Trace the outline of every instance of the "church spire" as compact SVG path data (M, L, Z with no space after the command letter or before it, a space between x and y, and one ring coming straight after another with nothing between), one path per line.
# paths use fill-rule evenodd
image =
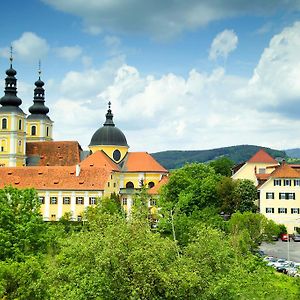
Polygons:
M34 96L34 101L33 99L34 104L29 108L29 112L33 115L41 115L41 117L46 116L47 118L46 114L49 112L49 108L48 107L44 105L45 101L45 91L43 87L44 86L44 82L41 79L41 63L39 60L38 79L35 83Z
M13 60L13 49L11 46L10 51L10 67L6 72L7 77L5 79L5 88L4 92L5 94L0 100L0 104L3 106L12 106L17 107L21 105L22 104L22 100L21 99L17 97L17 80L15 76L17 73L13 68L12 64Z
M115 126L115 125L113 121L113 115L111 109L111 103L109 100L108 105L108 109L106 115L106 120L104 124L102 125L107 126Z

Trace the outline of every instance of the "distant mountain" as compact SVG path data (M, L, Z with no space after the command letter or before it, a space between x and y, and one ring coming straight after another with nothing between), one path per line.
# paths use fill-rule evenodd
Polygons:
M288 158L287 154L283 151L273 149L259 146L251 145L240 145L238 146L224 147L215 149L207 150L185 151L167 151L152 153L152 156L161 164L168 169L174 169L182 167L185 163L198 162L208 162L224 156L232 160L236 163L240 163L247 160L257 152L261 148L265 149L272 157L277 158Z
M290 149L284 150L289 157L294 158L300 158L300 148L293 148L295 149Z

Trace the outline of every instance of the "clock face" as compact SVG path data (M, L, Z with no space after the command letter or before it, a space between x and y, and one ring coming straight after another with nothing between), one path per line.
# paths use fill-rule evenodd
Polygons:
M114 150L113 154L113 158L115 161L119 161L121 157L121 152L117 149L115 150Z

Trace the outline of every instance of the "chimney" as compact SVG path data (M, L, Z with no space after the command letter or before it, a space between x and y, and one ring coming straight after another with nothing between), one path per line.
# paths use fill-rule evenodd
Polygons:
M80 166L78 163L76 166L76 176L77 178L80 174Z

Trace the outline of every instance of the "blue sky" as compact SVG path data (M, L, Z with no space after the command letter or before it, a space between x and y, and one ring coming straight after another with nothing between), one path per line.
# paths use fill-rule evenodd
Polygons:
M3 89L10 44L14 49L14 66L18 73L18 94L23 101L22 108L27 113L32 102L34 83L37 77L38 59L42 60L42 78L46 84L46 103L50 109L49 115L54 121L54 137L58 140L78 140L85 149L89 143L92 135L103 123L108 100L112 102L115 123L125 134L132 151L147 151L152 152L176 149L205 149L242 144L255 144L282 149L300 147L300 135L296 134L300 125L300 1L250 1L194 0L185 1L169 0L161 1L127 0L42 0L14 0L1 2L0 35L0 69Z

